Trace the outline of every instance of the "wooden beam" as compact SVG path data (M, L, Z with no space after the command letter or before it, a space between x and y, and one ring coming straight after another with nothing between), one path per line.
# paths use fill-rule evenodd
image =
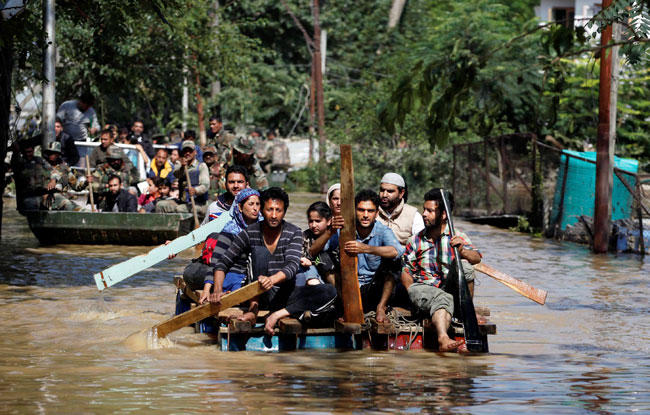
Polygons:
M255 282L223 296L219 305L208 303L199 306L195 308L156 325L152 329L156 334L159 339L165 337L170 333L184 327L209 317L216 315L221 311L241 303L261 294L264 292L259 283Z
M354 175L351 150L351 145L340 145L341 163L341 213L345 222L345 226L341 231L339 244L340 250L341 280L342 290L341 294L344 306L344 320L348 323L363 324L364 318L357 272L357 255L348 255L343 248L346 242L356 240L356 219L354 201Z

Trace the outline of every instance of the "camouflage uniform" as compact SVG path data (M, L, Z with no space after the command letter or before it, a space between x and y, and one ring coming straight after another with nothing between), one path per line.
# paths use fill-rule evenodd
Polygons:
M51 167L47 162L40 157L34 156L32 160L27 160L22 157L16 151L11 161L14 178L16 182L17 200L17 208L19 211L26 210L38 210L45 194L47 193L47 184L50 180Z
M267 179L264 171L261 167L259 162L254 154L255 148L255 141L252 137L240 136L233 142L233 149L241 153L251 155L242 166L245 167L248 173L251 187L260 190L264 190L269 187L269 183ZM224 178L224 190L225 188L225 176ZM223 167L227 169L227 165ZM231 164L234 163L231 159Z
M57 161L60 163L51 166L50 175L50 180L55 180L55 192L50 192L48 196L43 202L43 207L50 210L65 210L67 211L74 210L78 207L65 196L61 193L68 191L68 186L76 186L76 178L66 163L61 160L61 142L52 142L47 149L43 152L46 157L51 153L57 153L59 157Z
M118 147L110 146L107 150L107 162L98 166L92 174L93 178L92 188L94 193L103 193L109 191L108 184L110 176L115 175L121 178L122 186L125 188L137 183L139 180L139 175L136 168L129 169L123 162L119 170L114 169L108 162L111 159L121 159L121 151Z

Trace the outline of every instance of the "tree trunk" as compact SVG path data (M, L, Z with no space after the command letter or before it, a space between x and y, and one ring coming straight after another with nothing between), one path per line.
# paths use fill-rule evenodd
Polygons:
M314 54L313 58L315 75L317 108L318 118L319 148L319 170L320 192L324 194L327 190L326 149L326 141L324 117L324 105L323 86L321 60L320 39L321 35L320 31L319 12L319 0L313 0L313 7L314 31Z
M391 9L389 14L389 18L388 27L390 29L396 27L399 23L406 1L407 0L393 0Z

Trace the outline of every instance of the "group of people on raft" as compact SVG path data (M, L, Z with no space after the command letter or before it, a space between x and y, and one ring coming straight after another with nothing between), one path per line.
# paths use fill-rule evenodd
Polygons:
M279 319L290 316L303 320L309 315L312 321L330 322L342 314L340 298L340 249L358 258L358 279L364 313L374 312L377 322L386 322L388 306L395 305L410 307L427 316L436 329L440 351L456 351L463 343L450 338L448 332L454 311L454 300L451 294L443 290L443 283L454 267L454 246L460 257L464 275L473 296L474 265L481 261L481 255L464 232L450 235L441 189L432 189L425 194L422 214L413 206L407 204L408 191L404 179L396 173L385 173L379 184L379 193L367 189L357 193L354 200L356 216L356 239L340 245L340 233L345 223L341 213L340 183L330 187L325 201L316 201L307 210L308 229L304 231L284 219L290 203L287 193L279 187L272 187L260 192L249 187L247 170L234 165L226 173L226 203L206 217L206 221L216 220L215 231L207 238L202 255L185 268L184 279L188 287L201 292L199 302L219 303L223 295L257 280L266 293L247 302L246 312L237 318L255 324L259 310L269 310L264 330L271 335ZM453 209L453 195L447 193L450 209Z

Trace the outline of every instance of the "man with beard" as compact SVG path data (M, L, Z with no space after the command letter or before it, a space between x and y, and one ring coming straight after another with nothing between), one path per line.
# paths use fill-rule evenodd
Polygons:
M249 181L246 169L243 166L235 165L229 167L226 171L226 192L219 196L216 201L212 202L208 207L207 213L201 225L203 225L222 216L229 217L226 219L221 219L221 223L225 223L233 218L227 213L231 210L232 204L237 194L242 190L249 187Z
M147 173L147 178L151 178L158 177L162 179L171 178L170 174L173 172L174 168L172 163L168 159L168 149L157 149L154 160L151 164L149 169Z
M101 211L106 212L137 212L137 200L135 196L124 189L121 188L122 182L120 176L116 175L111 175L108 180L108 192L104 193L98 206Z
M206 298L212 303L219 303L222 295L223 282L227 271L242 255L250 255L254 263L252 269L263 270L261 275L251 275L254 283L258 282L266 292L261 296L250 301L248 311L244 314L243 319L255 322L260 307L273 312L266 319L265 330L268 334L273 335L275 325L279 319L290 315L301 319L307 310L314 316L331 308L336 298L336 289L328 284L310 285L295 287L296 275L299 269L303 235L300 228L283 220L290 202L288 196L281 188L272 187L261 193L262 214L265 220L250 225L235 237L230 247L221 258L215 267L213 293Z
M407 290L411 302L421 311L429 314L437 331L440 352L456 351L463 342L450 339L447 333L450 325L454 310L454 303L453 296L441 288L454 262L454 256L452 246L456 247L460 256L464 276L473 295L474 281L474 271L472 265L479 263L482 257L465 234L456 230L456 234L452 236L447 225L447 218L441 193L441 189L433 189L425 194L424 199L423 214L425 229L410 238L407 243L403 261L401 280ZM454 207L453 195L449 193L448 199L450 213Z
M408 192L404 179L399 174L393 173L387 173L381 179L379 192L380 200L380 205L377 219L392 230L402 246L404 246L409 238L424 229L424 223L421 215L415 207L407 204Z
M391 229L376 220L380 203L380 197L373 190L362 190L355 197L356 231L356 241L348 241L342 248L350 255L358 255L358 278L364 312L375 311L377 321L382 322L386 319L386 309L393 290L400 257L404 250ZM329 249L336 249L339 244L340 230L330 238ZM337 217L336 228L341 229L345 225L341 217Z
M123 153L119 148L114 145L110 145L106 151L106 162L98 166L93 173L89 176L88 180L94 193L106 193L109 189L109 179L113 176L119 176L121 184L127 187L135 185L140 180L136 170L132 168L130 169L124 164L122 159Z

